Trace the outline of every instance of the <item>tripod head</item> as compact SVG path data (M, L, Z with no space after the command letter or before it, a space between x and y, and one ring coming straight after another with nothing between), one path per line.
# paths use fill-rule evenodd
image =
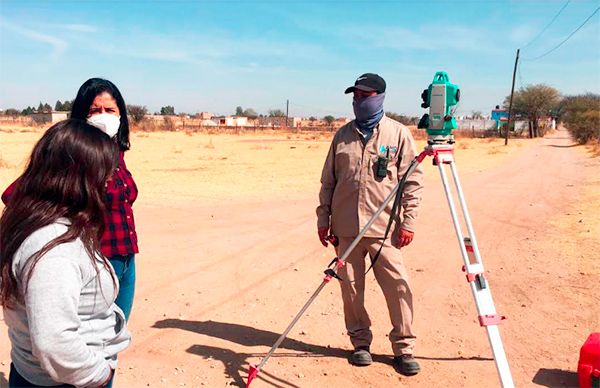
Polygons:
M457 128L452 109L458 102L460 98L460 90L457 85L450 83L447 73L439 70L434 76L433 80L429 87L422 92L421 97L423 101L421 108L429 108L429 114L424 114L418 124L418 128L425 128L428 135L428 144L454 144L454 138L452 134L452 130Z

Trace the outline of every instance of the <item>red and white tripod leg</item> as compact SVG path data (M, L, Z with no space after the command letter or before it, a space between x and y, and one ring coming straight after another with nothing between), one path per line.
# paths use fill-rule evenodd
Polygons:
M435 156L446 196L464 264L463 269L467 274L467 280L471 289L478 313L480 325L485 327L488 337L501 383L504 388L513 388L514 384L497 325L506 317L497 315L489 285L485 278L484 271L475 236L458 177L452 154L444 152ZM457 193L469 235L470 237L464 238L449 183L444 168L444 164L449 164L453 177Z

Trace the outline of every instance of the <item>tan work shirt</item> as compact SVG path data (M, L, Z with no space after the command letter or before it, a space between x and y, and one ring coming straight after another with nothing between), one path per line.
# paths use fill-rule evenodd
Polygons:
M402 177L417 154L415 142L409 129L401 123L384 116L374 129L373 134L365 145L361 139L361 135L353 120L340 128L335 134L323 168L321 180L322 185L319 195L320 204L317 208L318 227L331 227L331 233L341 237L353 237L358 235ZM397 233L398 225L404 229L414 231L423 185L423 173L420 166L407 178L401 203L402 216L395 214L395 228L391 230ZM367 231L364 237L383 237L393 204L393 200L388 203L385 210ZM387 176L379 179L376 174L378 157L387 155L389 149Z

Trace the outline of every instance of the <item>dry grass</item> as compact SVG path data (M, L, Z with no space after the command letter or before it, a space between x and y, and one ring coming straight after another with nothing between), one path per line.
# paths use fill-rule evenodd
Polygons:
M135 178L141 194L139 201L148 204L156 204L168 200L183 206L199 200L216 203L225 200L259 200L267 195L276 198L305 198L318 193L321 170L334 132L300 131L296 133L270 130L243 133L173 132L133 132L131 137L132 149L127 154L127 163ZM513 139L506 148L502 139L466 139L457 139L456 156L461 172L478 171L493 167L501 163L509 155L519 152L528 144L533 144L535 140ZM22 171L32 147L44 131L32 132L0 133L2 145L2 160L6 168L0 169L0 185L5 186L16 178ZM428 161L423 164L427 175L438 175ZM417 144L417 149L423 149L427 142L421 139ZM231 190L233 184L237 189Z
M593 157L600 157L600 140L594 140L596 141L591 141L587 146L590 153Z

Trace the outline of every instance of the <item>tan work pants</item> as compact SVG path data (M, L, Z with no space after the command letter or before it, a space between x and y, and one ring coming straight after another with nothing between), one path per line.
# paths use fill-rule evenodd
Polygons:
M393 328L389 335L394 356L405 354L412 354L416 338L412 330L413 314L413 301L407 273L405 268L400 250L392 246L388 238L372 271L384 294ZM370 346L372 341L371 322L364 305L365 273L367 267L365 258L368 253L372 259L380 246L380 239L372 238L363 238L353 250L346 260L346 264L337 272L343 279L340 283L343 302L346 327L354 348L361 346ZM339 254L342 255L355 238L340 237Z

